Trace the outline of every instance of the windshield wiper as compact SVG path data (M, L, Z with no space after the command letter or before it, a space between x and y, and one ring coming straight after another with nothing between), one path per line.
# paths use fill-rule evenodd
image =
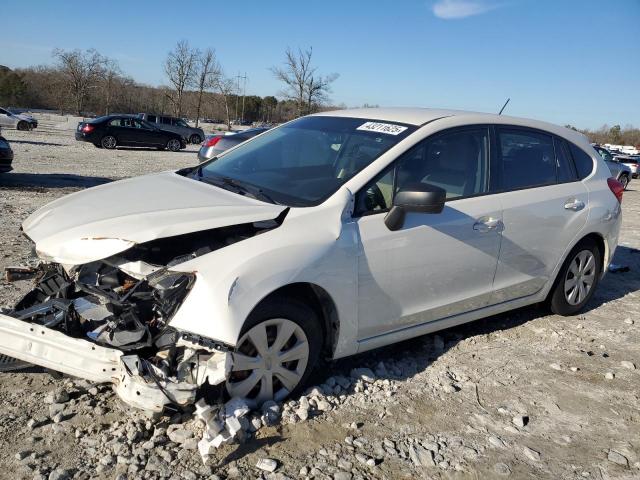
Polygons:
M242 195L247 195L258 200L266 201L267 203L278 204L272 197L259 188L251 186L230 177L222 176L209 177L202 174L202 167L199 167L197 171L197 176L198 180Z
M242 182L226 176L221 178L224 183L233 187L245 194L248 194L254 198L260 200L266 201L273 204L278 204L275 200L261 189L257 187L250 186L243 182Z

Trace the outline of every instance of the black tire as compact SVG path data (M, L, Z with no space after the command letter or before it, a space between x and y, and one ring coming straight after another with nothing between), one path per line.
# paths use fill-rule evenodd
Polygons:
M28 122L24 121L19 121L17 125L17 130L24 131L26 131L30 129L30 125Z
M621 175L619 180L622 185L623 185L624 189L625 190L626 190L629 183L629 177L626 175Z
M107 135L102 138L100 144L101 142L102 147L106 149L115 149L117 145L117 141L115 137L111 135Z
M305 370L297 386L290 392L289 396L297 394L303 390L310 375L320 359L325 337L321 323L316 312L306 304L296 299L284 298L273 298L262 303L251 313L242 329L240 337L252 328L261 323L269 320L281 318L288 319L300 326L306 335L309 346L309 356Z
M202 142L202 140L199 134L192 134L190 138L190 143L193 144L198 144Z
M549 296L549 306L552 312L558 315L567 316L575 315L586 305L593 295L598 285L602 269L602 254L597 244L592 239L585 239L580 242L571 250L559 272ZM565 280L567 282L568 272L572 265L577 260L577 256L585 251L591 252L595 261L594 272L594 278L590 288L585 297L575 304L569 303L565 290Z

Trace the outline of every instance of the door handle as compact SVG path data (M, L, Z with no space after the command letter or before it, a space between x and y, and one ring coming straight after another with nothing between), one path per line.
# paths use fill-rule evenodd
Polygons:
M502 231L503 223L500 219L498 219L491 217L484 217L477 220L473 227L473 229L479 232L483 233L487 233L491 231L497 230Z
M564 207L567 210L578 211L582 210L585 206L585 203L579 200L574 198L570 198L565 202Z

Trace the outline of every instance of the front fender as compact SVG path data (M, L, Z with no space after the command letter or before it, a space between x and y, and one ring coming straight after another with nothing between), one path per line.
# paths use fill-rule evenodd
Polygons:
M321 287L330 295L336 306L340 323L340 335L337 351L347 349L350 341L355 339L357 328L357 274L356 237L350 224L342 224L342 205L335 208L308 209L291 213L280 227L176 266L171 270L195 273L197 278L193 288L171 321L172 327L235 346L245 321L257 304L272 292L293 283L307 283Z

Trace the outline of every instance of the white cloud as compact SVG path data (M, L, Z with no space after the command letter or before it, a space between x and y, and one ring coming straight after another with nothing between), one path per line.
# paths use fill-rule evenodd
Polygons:
M458 19L481 14L491 10L498 6L494 4L489 4L481 0L439 0L432 6L432 10L435 16L444 19Z

